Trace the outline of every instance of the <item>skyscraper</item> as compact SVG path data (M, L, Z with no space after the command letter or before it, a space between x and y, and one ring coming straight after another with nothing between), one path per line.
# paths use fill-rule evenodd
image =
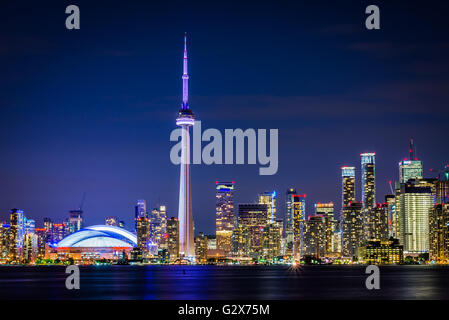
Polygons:
M176 124L182 128L182 141L180 171L180 180L179 203L178 217L179 221L179 254L189 260L194 260L195 255L194 238L194 226L191 195L190 176L190 137L189 128L194 125L194 116L192 111L189 107L188 100L188 82L189 78L188 71L188 60L187 55L186 34L184 40L183 76L182 74L183 84L183 99L181 108L178 113Z
M274 192L266 192L259 194L259 204L265 204L267 205L268 213L268 223L274 223L276 219L276 195L277 197L276 191L272 191Z
M342 168L341 166L342 176L342 208L343 208L348 205L352 202L355 201L355 167L353 167L343 166Z
M317 215L309 216L307 221L305 221L304 228L304 250L303 255L307 255L312 256L319 258L324 257L326 253L326 219L324 215L321 214Z
M25 232L24 219L24 215L23 210L17 209L10 209L10 217L9 240L8 239L9 246L9 259L13 261L17 261L21 259L23 251L23 241Z
M303 195L295 194L293 197L292 207L293 213L293 257L298 260L302 256L302 252L304 244L303 232L306 215L305 208L306 210L306 204L305 202L306 196L304 193Z
M369 209L375 206L376 202L376 197L375 174L375 153L362 153L361 156L362 180L362 195L363 209Z
M428 181L414 180L410 180L409 182L401 184L401 188L399 196L400 207L399 218L399 225L401 242L404 246L404 252L411 254L417 254L429 251L429 214L434 205L435 199L435 194L432 190L432 183Z
M405 159L399 163L399 175L400 183L406 183L410 179L423 179L423 168L422 161L418 160L416 157L414 149L413 139L410 139L409 159Z
M197 263L202 264L208 263L207 262L207 258L208 252L207 248L208 242L208 238L201 232L200 231L198 235L195 239L195 251L197 262Z
M382 204L378 203L375 207L371 208L368 213L364 224L365 228L365 235L364 239L367 241L379 241L388 239L388 204L384 203Z
M446 264L449 263L449 204L437 204L430 210L429 221L429 235L430 247L429 249L430 259L438 263Z
M217 248L222 254L227 255L232 249L232 234L234 227L235 222L233 193L234 191L234 181L230 182L222 182L216 181L216 234Z
M249 254L254 258L258 258L262 255L263 241L263 232L264 228L267 224L268 219L267 206L262 204L239 204L238 209L238 225L244 227L248 229L250 237L250 247Z
M293 188L289 188L286 193L286 208L287 210L285 215L286 219L284 233L285 239L283 252L287 255L292 255L293 251L294 234L293 229L293 222L294 212L293 207L294 195L296 194L296 190Z
M170 257L170 262L176 261L177 258L178 260L179 254L179 222L177 218L173 217L171 219L167 221L167 230L168 244L167 246Z
M83 227L83 211L81 210L71 210L69 213L69 232L70 234L78 231L82 229Z
M315 204L315 215L322 216L324 219L324 246L325 250L320 252L323 257L325 253L328 256L334 253L332 248L336 246L333 244L334 238L334 234L338 229L338 222L334 216L334 205L331 201L330 203L319 203ZM335 255L339 253L335 252Z
M357 253L357 249L362 246L363 242L363 225L362 202L352 202L347 206L343 208L343 212L342 235L343 239L342 252L343 257L354 257Z
M135 228L137 232L137 222L139 218L148 217L147 212L146 200L140 199L141 200L137 200L137 204L135 207Z

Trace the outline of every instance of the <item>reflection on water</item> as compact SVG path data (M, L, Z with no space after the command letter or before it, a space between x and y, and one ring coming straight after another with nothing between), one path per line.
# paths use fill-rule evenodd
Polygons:
M284 300L307 299L449 299L449 267L439 266L381 266L381 290L366 290L365 285L365 266L308 266L297 268L278 266L126 266L92 266L80 267L81 283L81 290L66 290L65 285L65 268L55 266L23 267L1 266L0 271L0 299L174 299L178 300L211 299L280 299Z

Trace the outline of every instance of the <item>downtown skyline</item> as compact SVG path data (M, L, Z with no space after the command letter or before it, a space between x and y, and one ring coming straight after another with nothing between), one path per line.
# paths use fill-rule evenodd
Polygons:
M376 177L377 201L382 202L382 195L390 193L388 181L398 181L397 163L408 155L406 142L413 136L418 148L418 157L424 162L424 176L434 176L428 169L441 169L449 155L445 147L448 97L445 83L433 87L429 74L437 78L445 75L447 63L430 65L428 61L441 59L447 51L442 37L441 30L425 41L426 25L412 26L414 38L424 42L425 50L410 48L404 53L395 44L400 32L391 30L391 20L384 21L390 33L368 34L363 31L351 14L356 9L339 8L340 16L314 22L304 18L297 7L289 14L279 9L273 15L280 17L271 24L260 22L238 35L239 28L268 15L269 6L262 4L260 10L246 20L234 14L237 26L229 30L212 24L211 30L201 30L201 25L193 24L187 29L192 41L192 60L191 99L205 128L279 128L279 173L271 178L258 176L258 165L220 166L192 165L192 192L196 230L213 235L215 228L215 180L236 180L235 204L256 201L258 192L278 190L278 215L284 215L284 191L291 186L308 195L307 214L313 212L313 203L333 201L338 215L340 204L340 166L356 166L356 196L360 198L360 165L358 157L361 152L376 152ZM26 54L6 40L7 48L0 53L8 64L0 78L5 89L2 95L2 147L9 156L1 159L1 177L0 220L7 221L9 209L19 207L39 225L46 215L58 222L79 205L83 192L87 193L84 209L86 225L102 223L107 215L124 218L127 226L133 225L133 208L137 199L148 199L150 209L159 201L166 204L168 216L177 216L178 180L179 168L169 162L169 133L174 128L175 112L179 99L179 35L184 33L183 20L164 32L164 39L150 27L133 30L145 17L135 14L127 21L128 29L113 28L111 35L118 32L119 37L106 37L103 28L88 38L90 18L86 17L79 35L45 30L43 26L31 32L24 27L15 27L16 43L35 35L36 43ZM278 40L270 28L283 30L289 22L295 26ZM356 73L363 66L374 79L363 78L363 84ZM372 50L363 46L363 40L378 43ZM92 45L99 37L107 53ZM51 48L61 57L50 63ZM413 75L404 74L403 68L415 66ZM213 12L213 6L203 8L200 15ZM330 49L338 53L332 57L323 52ZM342 21L347 22L347 28L335 28ZM82 44L82 49L75 49L74 39ZM50 26L60 23L49 16ZM396 65L399 51L404 61ZM22 96L18 98L12 89L19 90ZM170 22L155 21L162 27ZM80 3L94 11L99 8ZM54 42L60 40L63 45L54 47ZM404 88L405 83L412 85L413 90ZM262 43L276 44L267 49ZM43 62L43 68L31 65ZM187 12L198 9L193 4ZM403 44L413 39L405 37ZM131 32L133 37L123 40Z

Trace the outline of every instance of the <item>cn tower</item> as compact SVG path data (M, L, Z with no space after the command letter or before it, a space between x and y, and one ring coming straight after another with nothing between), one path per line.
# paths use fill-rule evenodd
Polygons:
M195 258L194 239L194 230L191 195L190 176L190 134L189 132L190 126L194 125L194 116L192 111L189 107L188 100L188 82L189 78L188 71L187 44L186 35L185 33L184 42L183 73L182 77L183 83L183 97L181 109L179 110L176 124L182 128L182 142L180 172L179 207L178 211L179 229L179 256L193 262Z

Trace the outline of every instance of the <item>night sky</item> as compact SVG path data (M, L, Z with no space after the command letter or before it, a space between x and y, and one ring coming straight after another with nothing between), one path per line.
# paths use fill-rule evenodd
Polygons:
M249 128L279 128L279 170L275 176L258 176L259 165L197 165L192 167L192 195L196 231L215 233L215 180L236 180L235 203L254 202L259 192L275 189L280 194L278 210L283 217L286 188L292 187L307 195L307 214L313 213L313 203L333 201L339 211L341 199L340 167L347 164L357 166L356 193L360 200L360 152L376 152L377 202L389 191L388 180L398 180L398 162L408 155L408 140L413 137L427 176L431 176L430 168L440 168L449 162L449 61L448 4L435 1L248 1L94 1L34 1L29 4L21 1L2 1L0 11L0 220L8 220L9 208L19 207L40 226L45 216L60 222L70 210L78 207L84 191L86 195L84 207L86 225L102 224L107 215L120 216L131 230L136 199L145 198L152 209L159 202L167 205L168 216L177 216L179 167L170 163L169 152L174 143L168 140L181 102L183 34L188 32L190 87L190 106L204 129ZM367 31L365 27L365 7L370 4L380 5L382 30ZM81 30L67 30L65 8L71 4L79 5L81 13Z

